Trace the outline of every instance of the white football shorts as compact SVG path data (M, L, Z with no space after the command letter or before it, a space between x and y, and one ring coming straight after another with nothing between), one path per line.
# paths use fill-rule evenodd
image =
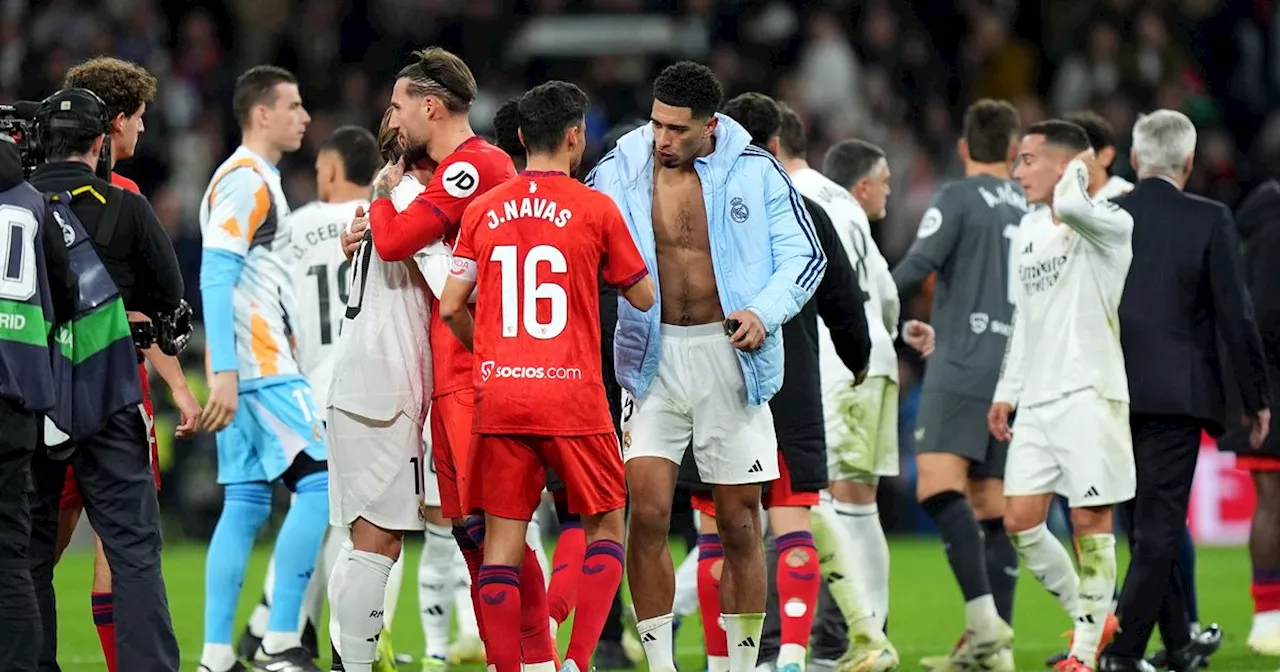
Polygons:
M337 526L350 526L357 517L387 530L418 531L425 529L425 481L431 476L422 441L423 425L402 412L390 421L372 420L331 407L328 410L329 462L330 523Z
M713 485L732 485L770 482L779 476L777 439L769 406L751 407L747 402L745 383L737 356L720 323L685 327L661 324L662 352L658 371L644 398L635 399L623 391L623 462L640 457L660 457L679 464L691 442L696 464L703 482Z
M1018 408L1012 431L1005 472L1004 491L1006 496L1035 495L1057 493L1067 498L1071 508L1104 506L1128 501L1135 496L1136 474L1129 420L1129 403L1104 399L1092 388L1074 392L1056 400L1033 406Z

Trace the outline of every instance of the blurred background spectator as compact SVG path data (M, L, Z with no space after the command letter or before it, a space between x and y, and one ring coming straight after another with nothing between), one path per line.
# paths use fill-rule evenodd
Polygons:
M1062 112L1091 107L1114 124L1121 149L1115 170L1128 175L1127 147L1135 114L1158 107L1180 109L1197 123L1200 141L1189 191L1234 203L1253 185L1280 173L1280 26L1280 4L1272 0L1041 0L888 0L805 2L730 0L0 0L0 100L40 99L57 88L68 66L91 55L110 54L138 62L157 75L161 84L135 158L118 168L141 185L175 240L192 304L198 308L198 201L213 168L237 142L229 94L240 70L267 61L295 71L313 119L304 148L281 163L285 189L294 208L314 198L312 165L316 146L339 124L376 125L388 99L393 76L410 50L435 44L459 53L470 65L481 87L472 120L477 132L488 133L492 114L505 98L548 78L564 78L581 84L591 96L589 170L611 125L648 114L651 79L662 66L684 57L703 61L721 76L728 97L747 90L762 90L794 106L810 125L811 160L818 162L831 142L858 136L885 147L893 173L889 215L875 231L881 249L892 264L905 252L930 197L941 182L960 175L955 146L957 123L966 105L980 97L1004 97L1019 106L1025 124ZM173 473L162 496L185 500L183 525L192 534L207 533L200 509L215 513L220 502L211 482L212 440L205 435L174 452L170 435L162 440ZM903 499L884 487L886 522L900 529L914 527L910 460L904 460ZM203 387L201 345L193 342L187 367L196 389ZM920 363L903 354L904 392L918 376ZM927 314L926 300L905 302L907 317ZM915 399L903 394L905 422Z

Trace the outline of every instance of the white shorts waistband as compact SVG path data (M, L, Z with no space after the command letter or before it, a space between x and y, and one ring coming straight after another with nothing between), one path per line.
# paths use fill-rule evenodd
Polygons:
M665 323L661 324L661 334L664 338L669 337L679 339L704 339L711 337L727 338L722 321L704 324L688 326L671 325Z

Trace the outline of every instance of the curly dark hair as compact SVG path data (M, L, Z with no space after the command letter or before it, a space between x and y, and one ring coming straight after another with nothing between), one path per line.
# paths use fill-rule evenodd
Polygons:
M1114 131L1110 123L1093 111L1085 110L1064 115L1062 119L1080 126L1085 132L1093 149L1098 152L1107 147L1116 148L1116 143Z
M509 155L515 160L526 156L526 151L520 139L519 130L520 126L519 109L521 96L515 96L505 101L499 108L495 114L492 123L497 146Z
M751 136L752 144L762 147L766 146L769 140L779 135L782 125L782 115L777 103L767 95L755 92L747 92L734 98L725 104L723 113L743 126Z
M966 142L971 160L980 163L999 163L1007 161L1021 123L1017 110L1008 102L1003 100L983 99L975 102L966 110L963 121L963 136Z
M569 129L583 123L589 100L586 94L576 85L568 82L553 80L535 87L524 94L519 103L519 126L528 153L552 153L557 150Z
M653 95L656 100L673 107L690 108L692 117L696 119L706 119L719 110L724 95L722 85L712 71L706 66L690 61L680 61L664 69L655 80L653 88Z
M148 103L154 98L157 88L157 78L141 66L135 63L111 57L98 57L72 67L67 73L63 84L63 88L85 88L97 94L106 105L109 118L113 120L121 114L132 117L144 103Z

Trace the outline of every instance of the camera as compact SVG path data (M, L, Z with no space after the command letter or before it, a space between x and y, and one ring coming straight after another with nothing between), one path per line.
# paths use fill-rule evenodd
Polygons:
M182 299L178 308L173 311L160 313L152 317L152 322L130 322L132 337L137 348L144 350L157 345L163 353L170 356L176 356L184 350L193 332L192 311L188 303Z
M18 148L22 161L24 176L29 176L37 166L47 161L45 147L52 132L103 135L110 134L110 123L106 105L101 98L88 89L67 87L56 92L40 102L18 101L11 105L0 105L0 131L8 136ZM103 146L95 172L102 179L110 182L110 144L109 139Z
M24 176L29 176L36 166L42 162L35 120L40 103L28 101L19 101L12 105L0 105L0 132L9 137L17 147L21 156Z

